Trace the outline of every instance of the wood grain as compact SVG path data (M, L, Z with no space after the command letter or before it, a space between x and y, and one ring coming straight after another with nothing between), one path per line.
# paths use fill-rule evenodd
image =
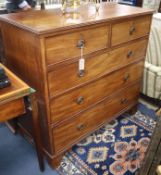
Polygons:
M144 9L136 7L134 7L112 3L106 3L108 2L104 3L101 3L100 10L99 8L99 13L97 14L94 8L92 10L90 6L86 7L83 7L80 12L81 13L75 14L69 14L63 15L61 9L39 10L41 11L29 11L24 13L20 13L3 15L0 16L0 20L1 20L23 29L34 33L39 35L40 34L53 34L53 32L59 32L64 31L82 26L89 26L93 24L96 24L104 22L110 22L116 20L122 20L133 17L138 16L138 17L143 15L150 14L151 14L155 11L148 9Z
M80 40L84 40L83 54L89 54L89 53L109 47L109 42L108 44L109 38L108 40L109 32L109 26L107 25L103 26L94 26L86 28L85 27L80 29L80 30L74 32L56 36L46 38L45 43L46 50L46 54L47 64L53 64L61 61L66 59L70 59L76 57L80 57L81 53L81 49L77 47L77 45Z
M56 152L62 150L60 149L64 149L64 145L65 145L65 149L69 145L73 145L78 138L82 138L86 133L88 133L96 127L100 125L105 122L108 122L113 119L112 115L115 115L132 103L136 103L138 96L140 88L140 86L137 82L137 84L130 87L118 93L117 93L107 100L104 101L98 105L91 109L81 114L74 119L72 118L61 125L57 126L53 131L53 137L54 141L55 149ZM125 98L127 102L122 102Z
M111 3L102 3L98 14L94 11L84 7L79 14L70 14L62 15L61 9L37 11L31 10L30 12L2 15L0 16L1 28L7 66L11 69L31 86L35 88L37 92L39 119L41 122L41 131L43 143L43 149L48 161L52 167L58 166L59 159L66 150L93 131L97 129L104 123L114 118L137 104L143 63L145 56L150 26L151 18L153 10L144 9ZM77 48L77 43L82 36L85 42L84 52L85 64L85 73L83 77L78 76L78 61L80 57L80 49ZM135 37L130 37L127 35L128 27L135 22L137 29ZM85 100L81 104L81 95ZM80 101L80 105L75 103L76 100ZM86 127L81 131L83 123ZM21 128L26 128L22 123ZM124 82L125 77L129 78ZM121 99L123 104L119 104Z
M66 120L76 113L80 111L85 109L101 100L107 96L108 96L119 89L122 89L129 85L133 82L141 78L142 77L143 69L143 61L138 63L131 66L125 68L119 71L115 72L89 84L85 86L76 89L72 91L71 92L54 99L50 102L51 114L51 121L52 123L63 122L63 120ZM84 100L80 101L82 97L83 99Z
M25 109L24 102L22 98L18 99L17 99L10 102L5 103L0 105L0 122L3 122L7 120L12 119L16 117L25 113Z
M12 71L18 76L21 78L32 87L38 90L38 94L40 90L38 83L38 80L41 73L40 74L41 67L39 67L39 64L35 54L36 54L35 50L37 47L38 43L36 42L36 38L31 34L30 33L26 33L22 30L18 29L18 28L11 25L6 24L8 23L3 23L2 34L4 36L2 36L4 44L4 48L6 60L7 67ZM36 75L36 78L35 76L31 75Z
M8 120L13 119L16 117L22 117L23 114L26 113L27 106L28 104L28 107L31 103L31 107L32 111L31 114L33 122L32 123L33 128L34 138L37 154L39 165L41 171L44 171L44 167L42 149L40 133L39 121L38 114L37 101L35 93L35 90L31 88L8 69L3 65L1 63L0 66L4 69L5 73L10 81L11 85L9 87L2 89L0 89L0 122L5 122ZM26 106L25 100L26 102L25 97L29 99L27 105ZM17 123L17 118L15 123L18 127ZM17 127L14 128L17 129Z
M33 88L36 89L36 92L38 100L38 105L40 109L44 112L39 114L39 117L43 124L40 126L43 126L40 131L44 133L45 137L43 137L45 147L52 152L52 150L49 145L50 145L49 141L50 143L48 128L48 117L47 113L48 113L47 109L48 108L43 105L44 108L41 107L41 103L47 105L47 100L45 99L48 99L47 87L45 77L46 79L45 72L45 59L43 53L43 48L44 42L42 45L42 42L39 37L33 34L20 29L20 28L14 26L7 23L3 23L2 34L3 41L7 67L11 70L24 81L28 84ZM31 128L24 125L24 126L23 130L24 129L28 130L26 129Z
M135 18L131 20L125 22L117 23L112 26L112 46L114 46L122 43L125 42L139 38L149 34L149 30L151 22L150 20L151 18L150 14L149 16L139 17L141 18Z
M20 79L16 76L8 69L3 65L0 62L0 66L4 69L6 74L9 78L11 85L8 87L1 89L0 90L0 104L7 103L5 102L10 101L18 98L29 94L30 92L30 87Z
M134 62L140 59L144 58L146 51L147 44L147 40L141 40L128 45L127 46L112 50L111 52L106 52L95 56L89 57L85 59L85 74L83 77L79 77L78 74L78 61L75 62L68 65L57 67L52 71L48 74L49 87L49 91L50 95L51 98L62 93L63 92L68 90L71 89L71 88L95 79L118 69ZM132 53L129 58L127 56L129 52L133 52Z

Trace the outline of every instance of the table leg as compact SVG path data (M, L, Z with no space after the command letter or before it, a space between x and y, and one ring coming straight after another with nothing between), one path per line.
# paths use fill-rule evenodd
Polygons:
M41 171L44 171L45 167L44 166L43 154L42 149L42 145L40 130L40 123L38 115L38 108L37 103L36 96L34 93L29 96L31 104L32 111L32 115L33 125L34 138L36 149L39 165Z

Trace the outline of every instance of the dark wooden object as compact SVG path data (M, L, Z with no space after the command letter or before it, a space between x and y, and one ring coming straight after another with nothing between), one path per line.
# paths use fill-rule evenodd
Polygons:
M143 3L143 0L136 0L136 6L141 7L142 7Z
M38 115L37 101L36 98L34 91L26 84L16 76L9 70L1 64L0 65L0 66L4 68L7 75L11 82L11 86L7 87L3 89L0 89L0 122L4 122L10 119L16 118L17 117L25 113L26 111L24 100L24 97L28 97L30 101L32 110L32 114L34 137L35 144L38 158L40 168L43 172L44 168L43 157L42 151L42 147L40 133L40 129Z
M36 89L38 97L39 116L41 121L41 130L43 142L44 152L51 166L56 167L59 163L63 154L73 145L100 127L105 123L136 106L138 100L143 69L143 64L145 56L151 21L152 14L153 10L150 10L110 3L101 4L99 13L84 8L79 14L67 14L63 15L60 9L50 10L32 11L23 13L11 14L0 16L2 32L7 66L15 72L32 87ZM84 48L85 68L84 72L78 71L78 64L80 56L80 48L81 44Z
M143 162L142 166L140 170L137 174L140 175L156 175L156 171L157 167L161 162L161 108L159 112L158 110L158 116L159 114L157 124L153 134L151 138L151 142L146 154L145 158Z
M160 12L161 14L161 1L160 3L158 12Z

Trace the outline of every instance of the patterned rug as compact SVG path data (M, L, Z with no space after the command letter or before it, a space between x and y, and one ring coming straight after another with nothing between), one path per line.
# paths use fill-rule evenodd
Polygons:
M155 127L157 118L154 111L148 108L142 104L139 104L137 113L134 115L124 114L103 127L88 137L83 140L72 148L64 157L59 168L57 170L59 174L64 175L134 175L139 168L150 141L150 138Z

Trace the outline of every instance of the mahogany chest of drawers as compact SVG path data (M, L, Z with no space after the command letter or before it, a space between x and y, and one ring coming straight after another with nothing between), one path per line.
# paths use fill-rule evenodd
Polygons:
M66 150L86 136L98 128L102 125L135 106L139 97L140 85L142 77L143 67L151 21L152 11L139 8L111 3L102 3L100 7L99 13L96 13L94 8L85 8L78 14L67 14L63 15L60 9L53 10L31 11L22 13L3 15L0 17L1 23L1 28L4 46L7 66L11 69L31 86L37 90L37 95L39 107L39 115L41 123L41 130L44 152L51 166L56 166L58 161ZM83 56L85 60L85 69L83 74L80 74L78 67L81 49L77 46L83 41Z

